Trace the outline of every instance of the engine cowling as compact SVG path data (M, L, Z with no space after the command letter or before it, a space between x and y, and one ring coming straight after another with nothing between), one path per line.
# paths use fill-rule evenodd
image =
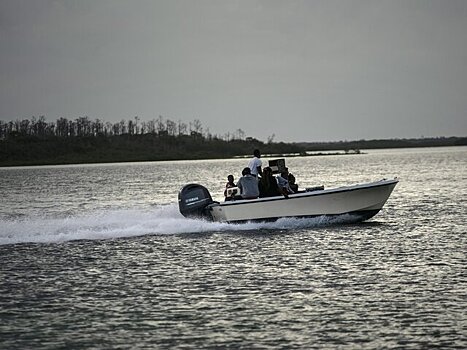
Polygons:
M214 202L209 192L204 186L197 184L186 184L180 191L178 196L179 208L181 214L186 217L195 218L201 218L212 219L209 211L206 207Z

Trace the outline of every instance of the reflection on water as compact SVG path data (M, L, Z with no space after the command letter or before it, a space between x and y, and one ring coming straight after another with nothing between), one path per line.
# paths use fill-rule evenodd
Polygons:
M465 234L467 186L467 148L369 151L365 155L295 158L288 159L287 164L304 188L322 184L327 187L377 180L382 177L400 176L401 180L382 212L369 222L361 224L323 226L315 220L284 220L278 223L231 225L184 219L178 212L176 202L177 191L185 182L199 182L211 189L215 197L221 195L226 174L239 172L245 160L117 164L105 165L0 169L0 255L2 262L0 269L0 348L230 348L465 348L467 336L466 238Z

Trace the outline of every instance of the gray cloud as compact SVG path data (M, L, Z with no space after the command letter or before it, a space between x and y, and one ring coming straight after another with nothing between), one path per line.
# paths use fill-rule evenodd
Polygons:
M249 135L265 140L272 133L278 140L299 141L405 137L467 135L467 2L447 0L431 1L224 1L29 1L3 0L0 5L0 119L8 120L42 114L53 120L60 116L72 118L82 115L114 121L135 116L148 120L161 115L174 120L199 119L215 133L221 134L241 128Z

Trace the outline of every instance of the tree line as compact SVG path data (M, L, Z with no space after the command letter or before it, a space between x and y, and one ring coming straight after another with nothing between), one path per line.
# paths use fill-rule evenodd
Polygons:
M253 149L259 148L265 153L294 153L303 152L303 148L292 143L273 142L273 136L269 137L267 143L245 135L244 131L239 129L221 136L211 134L209 128L205 128L198 119L188 123L180 121L176 122L161 116L150 121L141 121L138 117L114 123L105 122L99 119L91 119L87 117L81 117L71 120L59 118L54 122L49 122L43 117L5 122L0 120L0 166L110 162L224 158L251 154Z
M56 164L66 164L110 162L225 158L251 154L253 149L258 148L265 154L295 154L306 155L308 151L358 150L363 149L409 147L456 146L467 145L467 137L373 140L292 143L274 142L274 135L270 136L266 142L245 135L244 131L239 129L221 136L211 134L209 128L205 128L198 119L188 123L180 121L175 122L162 117L148 121L141 121L138 117L113 123L87 117L81 117L71 120L60 118L53 122L48 122L45 117L42 117L5 122L0 120L0 166Z
M71 120L61 117L53 122L48 122L44 116L27 119L17 120L7 122L0 120L0 140L21 135L44 138L53 136L58 137L93 137L129 135L144 135L146 134L167 136L197 135L210 139L215 138L227 141L245 138L245 131L238 129L231 133L227 133L223 135L212 135L208 128L204 128L200 120L196 119L188 123L179 120L176 122L161 116L155 119L148 121L143 121L137 116L132 119L119 121L114 123L104 121L100 119L92 119L87 116L81 117Z

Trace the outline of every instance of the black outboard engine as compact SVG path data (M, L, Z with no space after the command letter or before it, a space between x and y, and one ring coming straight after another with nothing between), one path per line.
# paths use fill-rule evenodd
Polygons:
M181 214L186 217L192 217L199 218L212 219L209 211L206 207L213 202L212 198L208 190L204 187L198 184L186 184L180 191L178 197L179 205L179 209Z

